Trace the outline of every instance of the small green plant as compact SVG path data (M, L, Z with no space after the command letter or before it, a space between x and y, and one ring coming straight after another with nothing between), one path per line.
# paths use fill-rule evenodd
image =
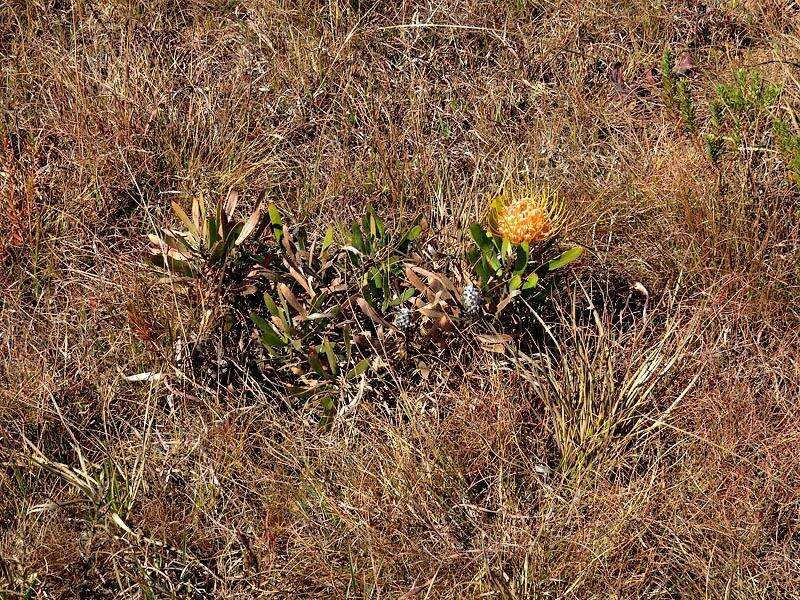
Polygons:
M679 114L684 130L690 134L696 132L696 113L690 80L688 76L692 68L691 57L685 52L677 59L670 48L666 47L663 51L660 68L661 74L662 100L669 111Z
M697 129L696 120L696 113L691 86L688 79L683 78L678 81L676 89L676 96L680 111L682 121L684 128L687 133L695 133Z
M663 52L661 62L661 73L662 99L667 107L674 107L676 103L676 91L677 87L676 78L674 71L675 63L675 58L674 54L670 48L666 47Z
M764 81L759 73L740 69L735 72L732 81L716 85L717 98L709 105L710 117L710 132L704 135L710 157L715 161L726 151L737 152L745 145L754 146L767 143L764 136L770 132L766 127L770 110L780 95L782 87Z
M335 319L339 312L306 314L294 312L283 300L281 307L277 305L266 295L265 300L272 315L269 321L255 314L251 317L260 331L262 344L267 350L274 369L285 376L291 373L290 380L284 381L287 391L296 398L314 402L321 407L323 414L321 425L328 425L346 389L369 368L371 360L366 357L361 357L359 349L354 346L352 330L346 322L340 324Z
M794 181L796 185L800 186L800 132L794 132L788 122L780 119L776 119L773 124L773 128L778 149L782 156L788 168L790 178Z
M775 102L781 93L781 86L765 82L758 72L739 69L734 73L733 82L718 84L716 90L720 101L731 117L736 121L744 117L765 113Z
M709 155L712 160L717 161L727 152L736 152L768 149L777 151L785 163L791 180L800 186L800 134L789 119L770 118L782 91L781 86L764 81L759 73L742 69L735 72L732 81L716 85L717 98L709 104L709 133L704 135Z

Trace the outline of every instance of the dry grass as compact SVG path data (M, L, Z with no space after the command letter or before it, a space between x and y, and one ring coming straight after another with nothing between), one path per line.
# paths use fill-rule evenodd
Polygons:
M55 598L313 597L426 598L790 598L800 596L800 380L798 191L765 133L714 164L699 136L688 134L645 73L659 66L664 47L689 51L697 67L692 83L701 133L706 131L715 85L743 66L784 87L773 112L797 124L800 114L800 7L793 0L694 2L515 0L484 2L137 2L20 0L0 5L0 223L0 462L0 596ZM391 222L418 211L426 216L442 248L459 249L469 223L483 216L485 196L510 175L542 179L565 197L569 237L590 249L542 316L553 337L524 361L480 351L467 362L455 351L425 379L401 379L398 398L366 393L322 433L304 408L288 404L264 383L246 378L241 388L209 387L188 376L130 383L124 376L165 369L173 342L202 318L195 303L141 266L146 234L169 220L169 201L236 188L247 205L267 196L293 217L318 224L348 221L372 202Z

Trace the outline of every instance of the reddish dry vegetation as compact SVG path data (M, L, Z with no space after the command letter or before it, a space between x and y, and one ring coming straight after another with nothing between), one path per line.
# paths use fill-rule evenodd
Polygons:
M770 125L777 118L800 131L800 6L793 0L698 2L512 0L485 2L138 2L48 1L9 2L0 7L0 211L0 415L0 596L53 598L280 597L357 598L788 598L800 596L800 366L798 362L798 189ZM297 222L347 222L372 202L389 221L422 212L444 248L461 248L469 222L483 217L484 193L496 190L507 173L547 183L566 200L569 238L589 249L553 295L545 314L561 358L525 366L495 352L478 353L466 363L456 351L424 377L402 381L396 398L367 394L321 431L310 408L277 396L268 385L212 387L168 371L173 341L203 318L197 299L182 294L143 265L144 235L170 222L169 202L236 188L244 204L268 197ZM711 161L703 134L713 133L712 100L740 67L781 88L769 107L746 114L733 149ZM676 54L675 79L690 83L694 115L665 91L662 56L666 46ZM130 383L123 376L165 369L169 378Z

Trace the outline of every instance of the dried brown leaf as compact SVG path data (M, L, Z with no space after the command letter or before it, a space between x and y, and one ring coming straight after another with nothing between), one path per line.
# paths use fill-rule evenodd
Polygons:
M307 312L303 306L298 300L289 287L283 283L278 283L277 288L278 291L284 298L300 315L303 319L307 317Z
M610 79L616 90L623 95L628 95L631 91L631 87L625 83L621 63L617 62L611 67L610 74Z
M675 63L673 70L675 74L686 76L690 76L694 72L695 68L691 55L687 50L686 52L681 53Z

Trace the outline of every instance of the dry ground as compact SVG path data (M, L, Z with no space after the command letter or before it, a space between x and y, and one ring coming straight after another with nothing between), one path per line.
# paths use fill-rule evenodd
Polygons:
M711 162L701 135L709 131L715 86L743 67L783 87L767 116L784 118L797 130L800 116L800 5L794 0L518 0L415 2L9 0L0 6L0 152L0 224L0 596L56 598L310 597L340 598L800 598L800 382L798 315L798 190L764 123L750 124L737 149ZM396 398L366 398L322 432L303 409L260 389L211 389L184 381L128 382L123 376L163 367L163 336L151 333L187 317L179 296L141 264L146 234L170 220L169 201L236 188L246 204L267 196L295 220L323 224L357 218L369 202L390 220L422 212L445 247L463 247L467 224L483 216L483 200L509 172L552 184L568 203L570 239L589 249L553 298L547 317L570 359L548 367L562 394L535 384L548 373L522 372L498 355L480 355L464 377L446 377L446 365L428 382L408 382ZM648 401L663 418L633 437L622 427L600 437L580 437L582 422L559 411L559 403L588 397L588 416L606 418L593 407L618 396L643 359L655 352L673 363L658 376ZM665 47L690 56L697 133L687 132L679 107L666 105L657 74ZM593 458L584 469L561 468L589 448Z

